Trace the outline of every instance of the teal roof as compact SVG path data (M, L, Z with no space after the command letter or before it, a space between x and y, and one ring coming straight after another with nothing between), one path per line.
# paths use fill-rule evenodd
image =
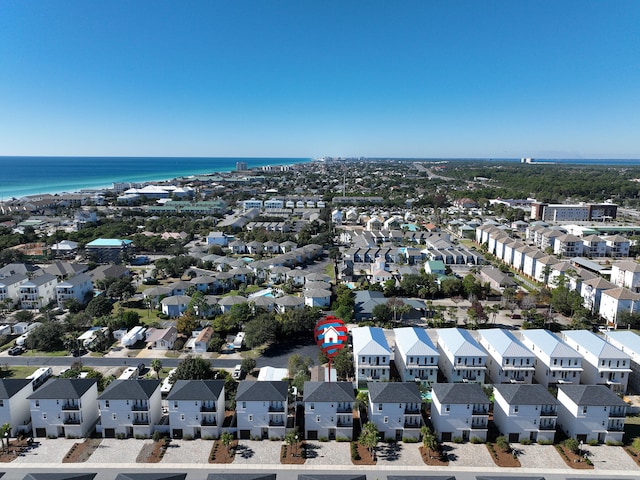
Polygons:
M89 243L85 246L90 247L119 247L126 246L132 243L132 240L112 239L105 239L99 238Z

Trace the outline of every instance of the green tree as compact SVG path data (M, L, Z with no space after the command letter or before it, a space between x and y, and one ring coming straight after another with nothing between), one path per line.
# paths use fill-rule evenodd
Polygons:
M159 380L159 374L163 367L162 361L158 358L154 358L151 362L150 365L151 369L156 372L156 375Z
M61 335L60 324L55 321L45 321L30 332L25 342L27 348L48 352L59 351L65 348L63 335Z
M278 324L273 314L262 314L257 317L246 324L244 329L245 333L245 343L248 348L252 349L261 345L272 342L277 338Z
M176 327L179 333L190 335L193 330L199 325L199 321L191 310L186 310L184 314L179 317L176 323Z
M221 434L220 439L221 443L226 447L228 452L232 451L231 450L231 445L233 441L233 436L230 432L226 432L226 431Z
M426 448L430 454L438 449L438 443L437 438L433 431L426 425L421 427L422 442L425 449Z
M313 367L314 361L309 357L303 357L297 353L290 356L288 360L288 369L289 375L292 379L298 372L303 371L307 372L312 365Z
M299 441L299 435L297 427L295 429L291 430L288 431L285 435L285 441L288 446L292 447L293 451L297 453L297 448Z
M113 309L113 305L110 299L102 296L98 296L91 300L87 306L86 313L95 318L104 317L110 315Z
M378 435L379 433L377 427L373 422L369 421L363 425L362 430L358 439L359 443L365 447L370 452L372 460L375 460L375 449L378 442Z
M8 423L4 423L0 429L0 437L2 440L2 444L4 450L4 448L8 449L9 447L9 442L12 426ZM5 448L4 442L5 434L6 436L6 446Z
M188 380L209 380L214 378L215 372L212 370L210 361L198 356L191 355L187 355L178 365L170 380L173 384L177 379Z
M244 374L247 375L253 372L257 366L257 362L256 362L255 358L249 357L242 359L241 365L241 369Z
M393 311L389 305L385 303L386 304L379 304L373 307L372 312L372 317L376 323L385 323L390 321L393 317Z
M345 345L334 358L332 362L332 365L335 369L338 377L344 379L348 379L352 377L354 373L353 354L351 348Z

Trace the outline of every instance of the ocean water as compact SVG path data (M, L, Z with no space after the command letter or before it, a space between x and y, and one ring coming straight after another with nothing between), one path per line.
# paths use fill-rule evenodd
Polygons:
M246 162L249 168L271 165L286 165L310 161L310 158L221 158L155 157L7 157L0 157L0 201L30 195L45 193L73 192L84 189L110 187L114 182L138 182L166 180L186 176L236 170L236 162Z

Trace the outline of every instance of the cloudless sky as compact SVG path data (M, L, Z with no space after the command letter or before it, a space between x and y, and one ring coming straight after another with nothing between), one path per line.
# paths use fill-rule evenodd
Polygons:
M106 1L0 0L0 155L260 156L531 157L548 158L640 158L640 2L588 0L414 0L298 0Z

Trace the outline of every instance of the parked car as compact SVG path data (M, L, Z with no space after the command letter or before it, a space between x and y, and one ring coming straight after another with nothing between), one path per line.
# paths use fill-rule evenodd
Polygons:
M25 352L25 351L24 347L20 346L14 346L8 350L8 354L12 356L15 356L20 355Z
M240 364L239 364L237 365L236 365L232 374L233 378L236 379L240 379L242 374L242 369Z

